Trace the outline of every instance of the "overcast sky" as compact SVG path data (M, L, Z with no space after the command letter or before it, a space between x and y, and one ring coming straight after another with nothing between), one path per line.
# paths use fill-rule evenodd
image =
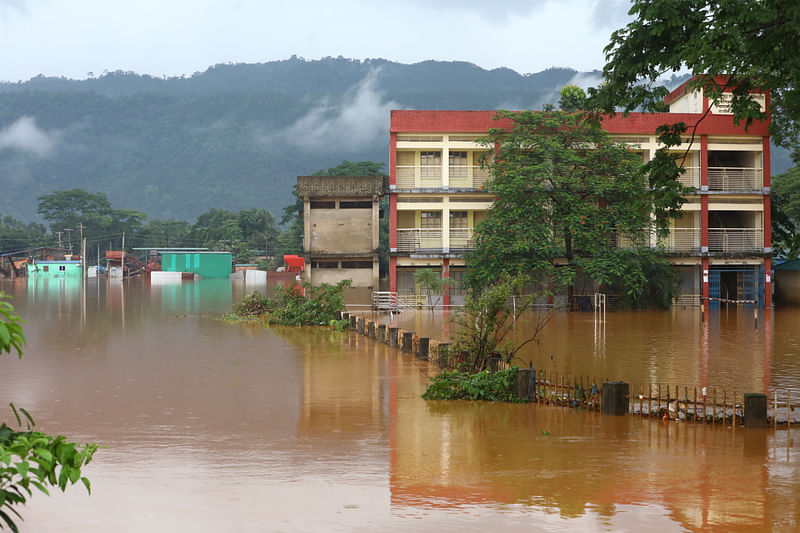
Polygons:
M285 59L294 54L310 60L332 55L360 59L379 57L407 64L427 59L468 61L485 68L508 67L522 73L537 72L552 66L564 66L583 71L603 68L603 47L608 43L610 32L626 23L629 0L410 0L387 2L377 0L0 0L0 81L26 80L40 74L84 79L90 71L99 76L103 71L123 70L160 76L189 75L217 63L260 62Z

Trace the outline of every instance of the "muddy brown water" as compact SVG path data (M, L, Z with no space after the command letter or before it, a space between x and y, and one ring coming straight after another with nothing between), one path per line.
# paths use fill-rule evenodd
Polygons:
M643 531L791 531L800 529L800 445L797 430L745 430L601 415L543 406L456 402L425 402L420 396L433 369L386 346L352 333L309 328L261 328L218 320L248 288L240 284L210 281L153 287L143 282L36 283L19 280L0 284L25 320L28 340L24 358L0 357L0 403L26 406L42 430L104 445L85 472L94 485L91 497L78 485L48 498L37 493L23 510L23 531L49 532L228 531ZM797 309L773 310L754 329L751 312L720 309L703 326L695 309L660 312L609 313L605 327L595 331L592 314L557 315L546 327L540 340L522 355L540 368L620 379L737 388L741 393L793 387L800 401L800 313ZM437 338L447 335L443 314L420 313L401 316L402 326Z

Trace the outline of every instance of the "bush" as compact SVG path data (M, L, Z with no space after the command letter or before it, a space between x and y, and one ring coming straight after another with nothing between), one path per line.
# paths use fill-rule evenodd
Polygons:
M262 297L257 291L246 295L234 310L234 314L239 317L252 318L264 318L271 324L275 324L291 326L314 325L334 325L336 321L336 313L344 308L343 293L344 287L351 285L349 279L335 285L323 284L317 287L313 287L308 283L286 289L279 287L273 297Z
M457 370L445 371L431 379L431 383L423 395L425 400L454 400L458 399L471 400L518 402L524 401L515 395L515 385L518 368L514 367L492 373L486 370L475 373Z

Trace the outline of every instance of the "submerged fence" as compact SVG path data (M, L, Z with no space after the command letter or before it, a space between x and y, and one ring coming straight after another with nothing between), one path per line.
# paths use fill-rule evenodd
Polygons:
M597 377L520 367L517 375L516 392L517 396L532 403L617 414L626 414L651 419L680 421L712 425L758 427L770 426L791 428L800 426L800 405L792 404L792 398L800 399L800 391L791 389L773 390L768 393L746 393L733 389L658 383L640 383L636 386L621 382L598 381ZM419 359L432 361L442 368L447 367L458 361L457 354L449 354L450 345L385 324L380 324L357 315L343 312L340 317L349 321L350 330L397 348L401 352L414 354ZM487 367L490 371L505 370L511 365L498 358L489 360Z

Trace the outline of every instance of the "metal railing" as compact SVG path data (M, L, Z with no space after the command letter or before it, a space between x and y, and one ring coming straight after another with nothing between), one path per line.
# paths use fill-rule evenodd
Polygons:
M758 191L762 189L763 185L763 172L761 168L745 167L709 167L708 172L708 182L709 190L728 191Z
M701 228L672 228L668 236L659 240L658 242L660 246L664 247L667 252L695 252L700 250L701 246Z
M397 231L397 248L399 252L413 252L423 250L442 250L442 230L438 228L434 229L420 228L399 228Z
M451 228L449 232L449 248L452 250L456 249L461 250L472 250L476 248L474 240L474 233L473 228Z
M401 189L428 188L441 188L443 184L443 169L439 166L411 165L398 165L396 175L396 186ZM456 188L464 188L481 189L489 177L489 170L478 166L459 165L448 167L449 187Z
M709 252L725 253L728 252L759 252L763 251L763 230L754 228L709 228L708 232L709 236Z

